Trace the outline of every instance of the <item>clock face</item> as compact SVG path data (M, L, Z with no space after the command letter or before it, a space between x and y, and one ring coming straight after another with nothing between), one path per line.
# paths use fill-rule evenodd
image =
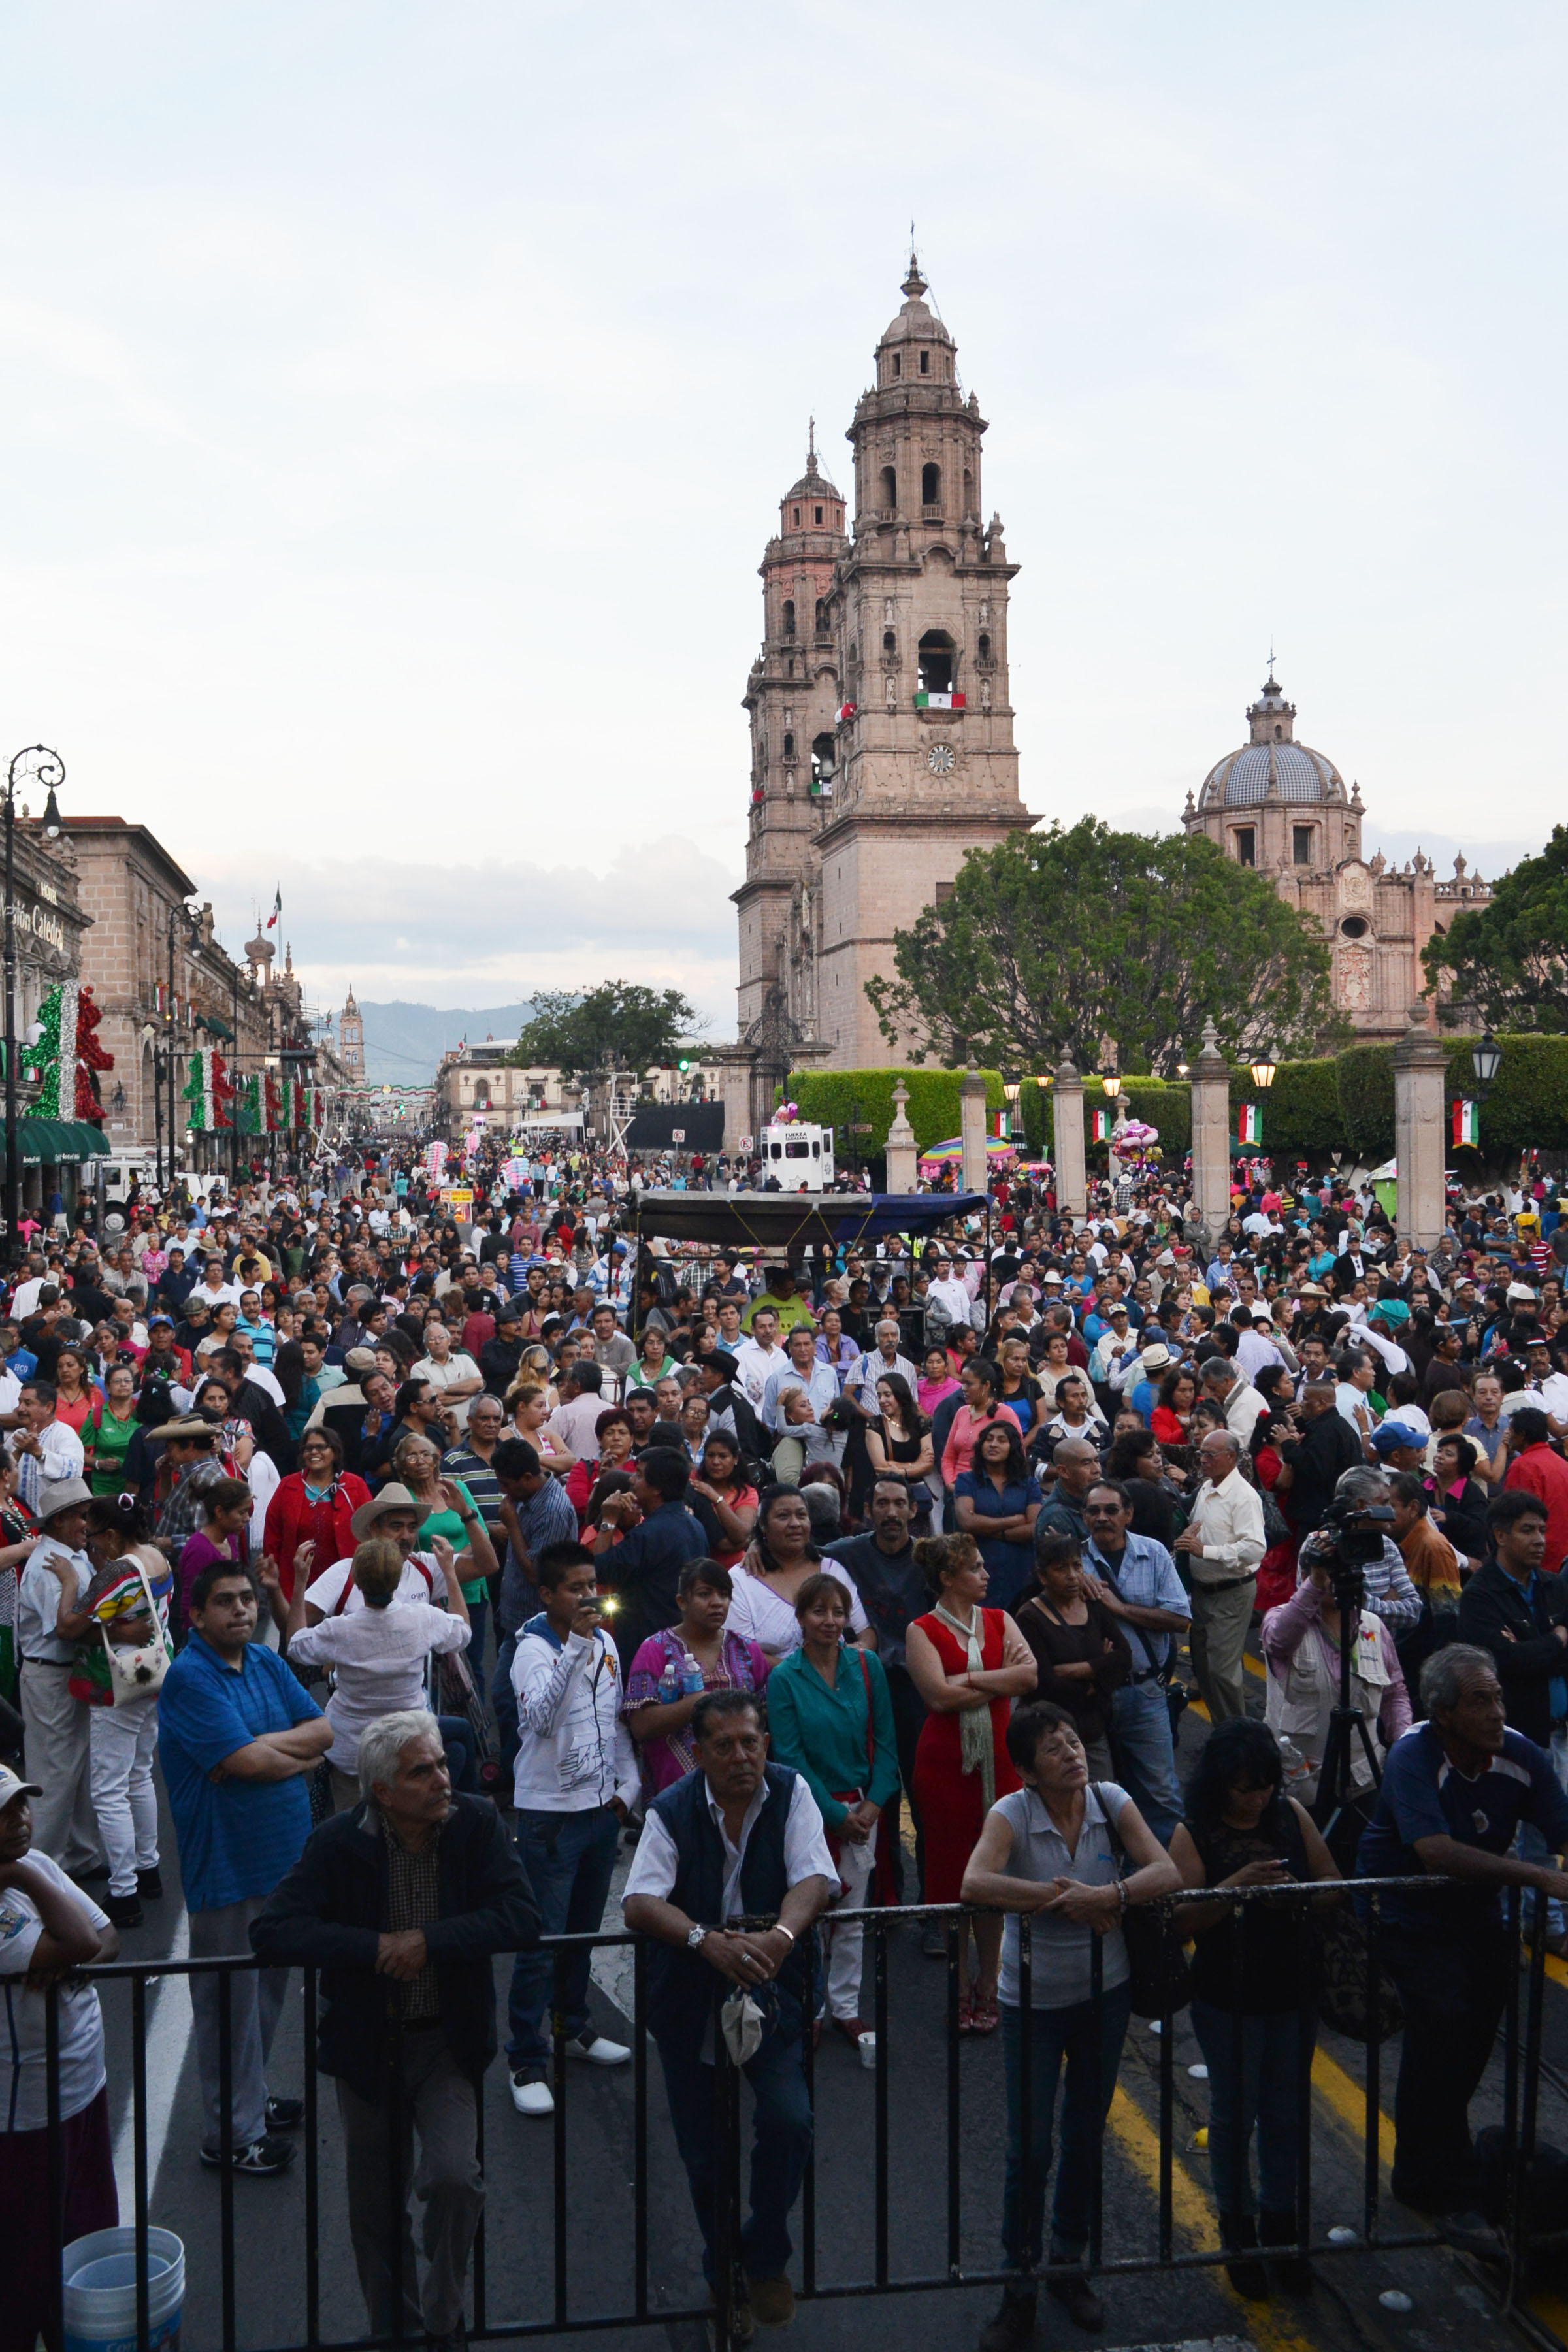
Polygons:
M928 764L932 775L946 775L952 772L955 765L954 752L950 746L940 744L931 747L928 753Z

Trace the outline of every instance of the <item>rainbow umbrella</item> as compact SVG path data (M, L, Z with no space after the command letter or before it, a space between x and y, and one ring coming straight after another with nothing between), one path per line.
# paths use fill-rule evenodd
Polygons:
M921 1169L961 1161L963 1158L963 1139L955 1138L934 1144L919 1156ZM1011 1160L1016 1157L1016 1145L1005 1139L990 1137L986 1139L986 1160Z

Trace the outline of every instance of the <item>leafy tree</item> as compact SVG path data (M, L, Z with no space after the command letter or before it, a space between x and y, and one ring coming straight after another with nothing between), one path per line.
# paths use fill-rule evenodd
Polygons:
M1422 953L1429 987L1447 978L1452 993L1440 1011L1450 1025L1479 1013L1489 1028L1558 1034L1568 1031L1568 827L1558 824L1541 856L1525 859L1495 886L1489 903L1458 914L1446 934L1435 934Z
M1214 1019L1224 1050L1233 1055L1268 1042L1278 1055L1330 1048L1346 1030L1331 1004L1329 952L1313 925L1284 903L1265 875L1239 866L1203 835L1121 834L1088 817L1072 825L1020 835L967 856L947 902L925 908L910 929L895 934L896 977L873 980L866 988L889 1042L908 1041L915 1060L962 1061L971 1055L1005 1070L1045 1071L1067 1050L1081 1068L1095 1068L1111 1048L1122 1071L1173 1076L1178 1059L1195 1053L1205 1019Z
M584 992L541 991L533 997L532 1016L521 1030L516 1046L506 1058L513 1064L558 1066L569 1076L614 1066L640 1072L675 1059L678 1042L690 1036L699 1021L693 1006L679 990L656 991L638 983L608 981Z

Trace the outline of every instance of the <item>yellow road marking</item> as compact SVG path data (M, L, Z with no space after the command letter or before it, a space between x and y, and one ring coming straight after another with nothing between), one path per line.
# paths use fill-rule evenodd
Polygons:
M1127 2092L1119 2086L1112 2099L1109 2125L1126 2157L1157 2199L1160 2178L1159 2141L1156 2130ZM1267 2305L1240 2297L1229 2284L1222 2268L1209 2273L1229 2300L1246 2312L1247 2326L1243 2332L1261 2352L1317 2352L1312 2339L1294 2331ZM1178 2158L1173 2158L1173 2218L1177 2230L1202 2245L1213 2245L1215 2237L1214 2203Z

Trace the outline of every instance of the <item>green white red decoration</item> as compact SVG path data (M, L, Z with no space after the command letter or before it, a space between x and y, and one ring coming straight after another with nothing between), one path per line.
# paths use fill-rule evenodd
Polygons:
M242 1079L236 1089L235 1123L239 1132L249 1135L259 1135L263 1130L263 1108L261 1077L257 1074Z
M1245 1145L1261 1145L1261 1108L1255 1103L1247 1103L1241 1106L1238 1117L1238 1141Z
M201 1048L189 1055L186 1065L186 1083L182 1091L182 1099L191 1104L190 1123L194 1129L207 1131L232 1129L236 1089L225 1057L214 1048Z
M1112 1129L1111 1113L1106 1108L1097 1108L1092 1110L1092 1139L1097 1142L1107 1142L1110 1139Z
M1453 1141L1456 1146L1461 1145L1479 1146L1479 1107L1475 1099L1456 1099L1453 1105Z
M966 707L964 693L956 691L944 693L921 690L917 692L914 698L916 708L945 710L963 709Z
M1011 1140L1011 1113L1009 1109L995 1109L987 1114L990 1133L995 1138Z
M271 1073L264 1074L262 1087L263 1123L265 1132L279 1132L285 1125L280 1083Z
M27 1066L37 1073L40 1091L33 1108L39 1118L66 1121L87 1120L101 1124L104 1116L94 1073L114 1067L113 1057L100 1046L95 1034L101 1017L89 987L65 981L49 992L39 1005L37 1018L42 1034L37 1045L27 1048Z

